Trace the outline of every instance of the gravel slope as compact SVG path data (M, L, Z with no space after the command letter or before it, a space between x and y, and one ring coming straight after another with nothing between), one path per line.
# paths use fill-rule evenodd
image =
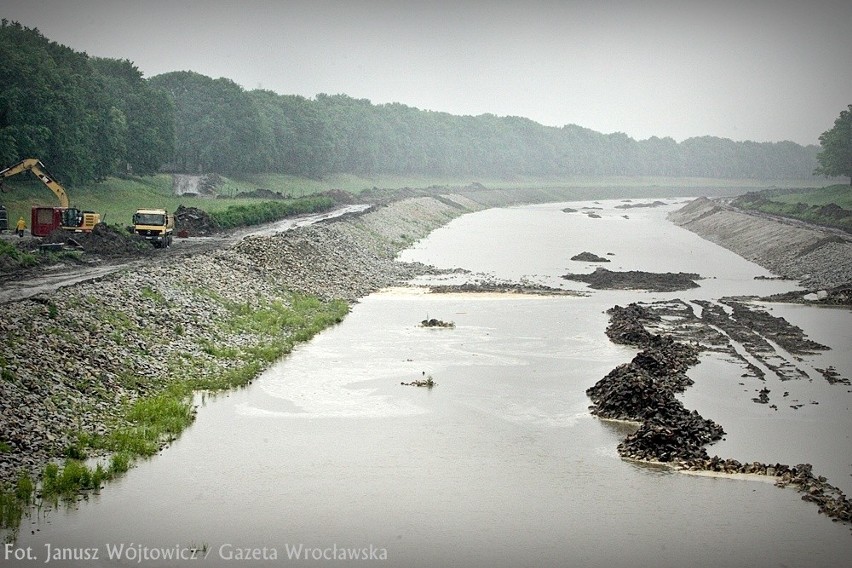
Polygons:
M703 197L697 199L669 215L671 221L764 267L776 274L789 279L801 281L803 286L812 290L831 288L852 283L852 236L842 236L836 232L798 223L787 223L747 213Z

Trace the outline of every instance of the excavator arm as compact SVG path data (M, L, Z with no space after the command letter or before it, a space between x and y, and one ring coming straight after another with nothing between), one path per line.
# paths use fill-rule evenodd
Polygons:
M23 160L16 164L0 171L0 181L4 179L26 171L30 171L46 186L56 195L62 208L69 208L69 200L65 190L52 176L48 174L44 165L37 159L29 158Z

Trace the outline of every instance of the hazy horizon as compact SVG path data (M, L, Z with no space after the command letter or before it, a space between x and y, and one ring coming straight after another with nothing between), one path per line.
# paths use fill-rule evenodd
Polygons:
M709 3L671 0L598 2L584 0L513 2L416 2L376 0L331 1L125 0L7 0L0 10L0 17L40 30L46 38L92 56L131 60L146 77L181 70L230 79L248 90L267 89L283 95L343 94L377 104L399 103L420 109L462 115L520 116L548 126L576 125L603 133L622 132L638 141L654 136L678 140L706 136L762 142L792 141L804 145L819 144L819 137L852 101L852 74L848 73L852 44L852 5L840 1L752 0Z

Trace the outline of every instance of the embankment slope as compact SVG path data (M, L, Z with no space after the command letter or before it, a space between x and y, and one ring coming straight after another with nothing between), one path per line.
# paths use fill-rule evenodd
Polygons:
M852 236L844 236L838 232L794 222L789 223L776 219L750 214L702 196L669 215L671 221L785 278L800 281L804 287L813 290L832 288L852 283Z

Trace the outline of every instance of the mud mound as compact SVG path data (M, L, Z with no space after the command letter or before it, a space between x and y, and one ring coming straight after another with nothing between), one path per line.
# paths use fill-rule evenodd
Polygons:
M207 212L197 208L180 205L175 212L175 231L177 235L182 237L193 236L208 236L217 232L221 229L219 225Z
M53 243L57 244L61 243L88 253L104 256L123 256L149 253L153 249L146 240L136 235L109 226L103 223L98 223L90 233L72 233L62 230L57 230L45 237L43 242L47 244Z
M694 280L699 279L700 275L693 273L655 273L640 271L629 271L623 272L611 271L604 268L597 268L592 274L566 274L561 278L588 283L590 288L596 289L647 290L661 292L685 290L700 287Z
M282 200L290 197L279 192L277 192L264 188L259 188L252 191L240 193L237 197L244 198L253 198L271 200Z
M831 203L818 208L818 216L824 217L836 220L844 220L852 215L852 211L844 209L844 208L834 203Z
M341 189L333 189L326 191L319 194L321 196L328 197L334 200L335 203L342 204L351 204L357 202L354 195L348 192Z
M604 262L608 263L610 260L596 255L590 252L585 251L572 257L569 259L574 261L593 262Z

